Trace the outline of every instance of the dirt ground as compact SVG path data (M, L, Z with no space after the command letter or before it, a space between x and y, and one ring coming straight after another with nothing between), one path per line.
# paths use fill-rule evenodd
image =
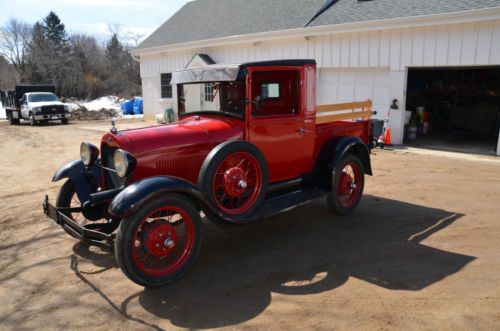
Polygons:
M130 282L117 267L113 255L77 243L43 216L41 202L46 193L54 200L61 183L51 183L51 176L60 165L78 157L80 141L88 141L97 144L101 134L111 126L106 122L81 122L67 126L51 125L32 128L27 125L13 127L0 122L0 200L0 329L174 329L178 328L281 329L482 329L487 330L500 329L500 160L493 158L459 158L430 153L395 151L380 151L373 155L374 177L367 178L365 195L355 215L340 219L331 215L323 199L257 224L222 229L205 222L203 244L199 259L186 277L171 286L155 290L146 290ZM147 125L140 123L118 123L119 128Z

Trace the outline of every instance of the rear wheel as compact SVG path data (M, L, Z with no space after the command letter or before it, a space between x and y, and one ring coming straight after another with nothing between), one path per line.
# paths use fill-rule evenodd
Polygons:
M20 122L18 118L14 118L13 116L13 112L9 112L8 117L10 125L18 125Z
M327 202L332 212L336 213L338 215L348 215L353 213L358 205L362 195L364 187L364 171L362 161L356 156L351 154L344 157L339 163L332 180L332 193L327 196Z
M118 229L115 242L115 254L118 264L126 276L134 282L145 287L157 287L166 285L175 281L184 275L197 258L201 245L201 216L191 201L180 195L171 194L165 197L158 198L149 203L137 213L122 220Z

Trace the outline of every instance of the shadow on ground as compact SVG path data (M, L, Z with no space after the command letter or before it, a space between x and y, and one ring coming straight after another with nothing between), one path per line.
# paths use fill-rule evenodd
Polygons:
M421 244L424 239L450 225L464 215L365 195L357 214L339 219L329 213L323 200L316 201L308 205L257 224L224 229L205 226L202 250L197 263L185 277L176 283L161 289L145 290L126 299L121 305L122 314L126 316L127 304L137 297L143 308L156 316L170 320L175 326L191 328L212 328L238 324L249 320L263 312L270 303L272 292L290 295L306 295L335 289L345 283L351 276L387 289L418 291L459 271L475 258L440 250ZM114 267L111 256L106 262L100 256L98 264L107 267ZM87 259L93 257L83 253Z

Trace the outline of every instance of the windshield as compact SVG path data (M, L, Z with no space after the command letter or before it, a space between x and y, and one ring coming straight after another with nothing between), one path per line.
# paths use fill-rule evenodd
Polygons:
M178 94L178 103L180 116L198 113L203 113L212 112L240 118L244 118L245 104L245 82L243 81L220 82L216 82L189 84L181 84L177 86Z
M31 102L44 102L59 101L56 95L51 93L41 93L39 94L32 94L28 95L28 101Z

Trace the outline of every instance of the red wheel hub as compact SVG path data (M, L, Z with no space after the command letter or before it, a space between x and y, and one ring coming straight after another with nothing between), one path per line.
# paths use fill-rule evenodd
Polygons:
M339 186L340 184L340 194L343 195L350 195L353 188L353 182L354 184L353 178L349 175L347 173L343 172L341 176Z
M151 255L158 257L163 257L168 255L174 248L177 241L177 233L175 229L172 225L159 222L157 224L153 224L145 230L144 247Z
M232 197L238 197L242 195L245 191L248 185L248 181L247 176L245 172L242 168L238 167L234 167L226 171L224 175L224 187L227 193Z
M186 211L175 206L165 206L154 211L144 218L137 228L132 247L132 256L138 268L143 272L152 276L166 276L176 271L184 265L188 259L194 246L195 240L195 229L193 221L190 216Z
M245 152L236 152L226 157L217 168L213 182L213 196L216 203L221 210L227 214L236 215L242 214L252 208L257 201L261 193L262 187L262 172L259 163L255 157L249 153Z
M362 180L361 168L357 164L352 162L345 165L340 176L337 186L337 198L340 204L341 205L346 208L349 208L356 204L359 199L361 195L361 185L360 181Z

